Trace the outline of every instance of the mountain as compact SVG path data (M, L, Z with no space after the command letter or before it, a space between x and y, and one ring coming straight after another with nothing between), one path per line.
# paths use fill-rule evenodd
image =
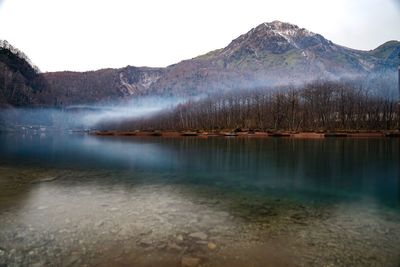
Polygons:
M371 51L363 51L347 48L333 43L322 36L292 24L276 21L269 23L264 23L235 39L225 48L213 51L205 55L173 65L168 67L165 75L159 79L151 88L155 91L172 92L185 92L190 95L193 91L220 90L292 83L294 84L322 78L333 79L346 77L351 78L373 73L394 70L397 64L397 57L400 47L400 43L395 41L389 42Z
M33 65L27 56L22 52L8 43L9 42L0 39L0 106L25 106L32 105L41 101L38 95L41 94L42 89L47 88L46 81L39 73L39 69Z
M134 67L130 66L119 69L105 69L87 72L57 72L45 73L38 75L46 80L47 85L43 86L40 99L32 101L41 104L61 106L130 99L140 95L152 95L185 96L196 95L204 93L226 91L244 88L255 88L286 84L297 84L322 78L332 80L343 78L362 78L368 75L376 77L385 76L380 74L394 73L398 64L398 55L400 51L400 41L390 41L371 51L361 51L338 45L320 35L294 25L278 21L263 23L235 39L227 47L163 68ZM31 92L37 90L30 76L18 71L0 58L10 71L21 76L19 84L26 84L20 91L24 92L20 102L15 100L10 88L17 88L12 86L1 90L6 92L5 101L13 105L22 105L28 102Z
M153 83L159 79L164 73L165 69L161 68L134 67L129 66L119 69L104 69L95 71L83 72L55 72L43 74L49 85L49 89L56 98L54 104L57 106L84 104L96 102L109 102L115 100L129 99L133 96L145 93Z
M396 68L397 67L399 63L400 49L400 42L398 41L388 41L377 48L371 51L370 52L369 54L373 56L381 59L385 61L388 67L392 68Z

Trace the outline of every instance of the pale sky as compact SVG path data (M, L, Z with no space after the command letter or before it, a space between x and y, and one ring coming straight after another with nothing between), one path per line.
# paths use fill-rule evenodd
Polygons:
M235 38L262 23L277 20L292 23L322 35L335 43L357 49L370 50L389 40L400 40L400 0L278 0L242 0L140 0L0 0L0 39L5 39L28 55L32 61L43 71L73 70L77 71L92 70L109 67L123 67L127 65L161 67L165 66L206 53L212 50L226 46Z

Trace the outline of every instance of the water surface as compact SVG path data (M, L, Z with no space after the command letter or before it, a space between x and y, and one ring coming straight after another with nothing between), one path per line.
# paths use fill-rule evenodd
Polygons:
M0 265L13 266L180 266L192 261L203 266L398 266L400 262L400 147L399 139L356 139L336 138L319 140L258 138L123 138L65 134L26 134L0 135Z

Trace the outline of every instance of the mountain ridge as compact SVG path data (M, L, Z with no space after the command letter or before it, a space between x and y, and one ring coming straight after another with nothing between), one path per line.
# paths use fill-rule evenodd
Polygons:
M38 69L23 52L14 47L5 40L0 40L0 107L9 106L29 106L42 101L40 97L42 91L48 88L46 81Z
M319 34L286 22L274 21L263 23L234 39L225 47L211 51L205 54L173 64L164 68L140 67L129 66L115 69L110 68L84 72L65 71L40 73L47 84L40 94L41 98L32 98L32 103L53 106L64 106L78 104L88 104L98 102L112 102L145 95L187 96L246 88L268 87L286 84L299 84L319 79L333 80L342 78L361 77L377 73L394 72L398 64L397 56L400 52L400 42L394 40L386 42L374 49L367 51L353 49L336 44ZM38 73L27 57L23 57L36 73Z
M301 83L321 78L332 79L343 77L354 77L358 75L365 75L369 73L385 71L396 66L398 62L393 58L383 60L368 51L362 51L337 45L318 34L288 23L276 21L269 23L263 23L235 39L224 48L218 49L201 56L169 66L165 76L160 78L152 89L157 93L172 91L182 92L186 90L203 92L205 87L194 81L202 80L211 91L215 90L236 89L242 87L272 86L287 83ZM175 76L186 82L180 83L174 80Z

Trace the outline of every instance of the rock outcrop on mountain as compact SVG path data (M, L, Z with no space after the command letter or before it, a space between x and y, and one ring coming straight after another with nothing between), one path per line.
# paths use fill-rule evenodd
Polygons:
M164 69L160 68L133 67L129 66L119 69L103 69L95 71L83 72L60 72L44 73L43 75L46 79L49 85L49 89L56 99L54 104L58 106L72 105L99 102L109 102L119 100L128 99L136 95L144 94L154 82L158 80L164 73Z

